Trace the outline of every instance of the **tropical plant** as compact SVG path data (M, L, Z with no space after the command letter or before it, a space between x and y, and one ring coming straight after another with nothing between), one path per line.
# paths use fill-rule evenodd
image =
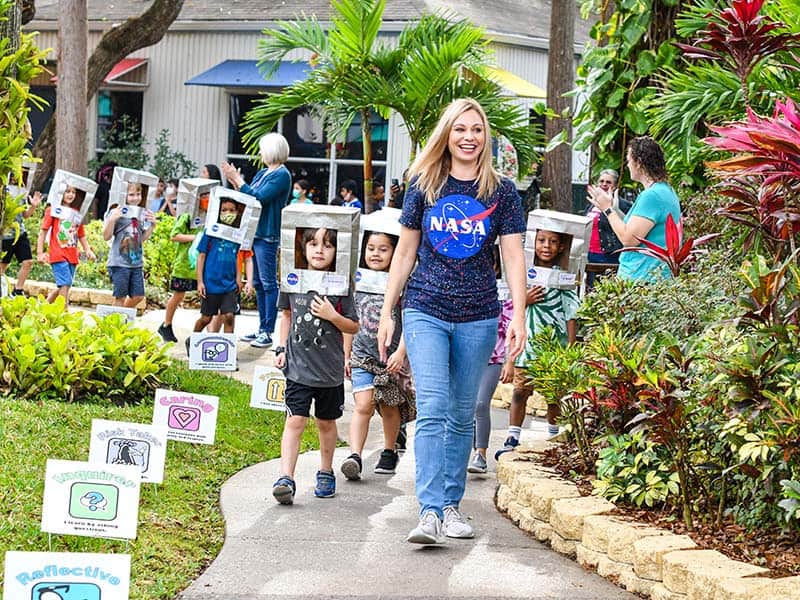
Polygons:
M673 64L679 51L670 42L674 33L674 22L681 0L631 0L614 3L610 9L610 3L587 0L582 3L582 13L585 18L592 12L599 12L600 18L589 33L596 44L587 49L578 68L576 95L587 98L575 116L575 147L580 150L592 148L594 171L612 167L622 174L624 170L624 150L632 137L645 134L648 130L646 111L650 97L656 92L650 87L651 79L659 69Z
M371 205L372 166L369 115L373 111L387 119L393 109L403 120L415 151L432 130L444 106L457 97L473 97L483 105L494 133L507 137L517 151L521 178L529 171L536 157L534 149L538 141L523 109L500 95L500 87L485 75L484 68L489 62L485 32L466 21L440 15L428 15L403 30L394 49L377 42L386 0L333 0L334 15L328 33L314 16L290 22L279 22L276 28L264 30L258 51L260 66L268 77L291 51L303 49L311 53L312 68L307 78L259 101L246 116L243 129L245 145L254 155L259 137L273 129L281 117L304 106L312 106L319 112L330 138L337 139L347 131L357 116L361 119L364 157L364 183L368 212Z
M195 175L197 171L197 165L192 161L181 151L172 149L169 144L170 131L162 128L159 132L155 141L155 151L153 155L149 170L164 181L177 180L186 177L190 177Z
M779 481L784 491L784 499L777 504L784 509L786 521L788 522L793 519L800 520L800 481L786 479Z
M96 175L98 169L107 163L111 162L128 168L141 170L146 168L149 158L146 148L147 141L145 136L141 134L139 124L128 115L123 115L113 126L101 133L101 144L104 150L88 162L89 173Z
M25 208L19 204L19 198L9 196L5 184L11 175L18 181L22 181L22 160L32 160L32 155L26 147L29 135L28 113L33 105L42 108L44 101L30 92L30 81L43 70L41 66L46 59L47 53L39 50L35 44L35 34L20 33L18 46L8 36L0 40L0 235L10 229L18 233L19 229L15 219ZM0 0L0 19L6 20L5 14L14 3L14 0Z
M637 252L664 262L669 269L673 277L679 276L682 268L696 259L698 247L719 236L719 234L709 234L696 239L692 238L682 241L682 227L676 224L671 214L668 214L665 226L665 236L666 246L662 247L646 239L637 236L637 240L644 246L622 248L619 252Z

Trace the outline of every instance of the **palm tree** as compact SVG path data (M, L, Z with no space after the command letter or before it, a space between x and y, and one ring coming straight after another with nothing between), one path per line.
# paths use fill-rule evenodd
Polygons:
M484 105L492 130L510 140L517 150L521 177L528 173L536 157L534 148L539 140L523 109L501 95L501 89L483 70L490 65L490 56L483 30L464 20L458 20L442 15L428 15L403 29L395 49L376 42L386 0L333 0L335 13L327 35L314 16L278 24L278 30L264 30L265 37L259 44L260 63L268 77L277 67L278 62L292 50L304 49L312 53L312 69L308 78L264 98L247 114L243 128L245 144L253 151L260 136L272 129L283 115L303 106L312 105L318 110L332 140L344 134L357 115L361 116L363 144L365 197L368 213L372 207L372 171L369 117L372 111L387 119L393 110L403 119L415 153L433 129L444 107L455 98L472 97Z

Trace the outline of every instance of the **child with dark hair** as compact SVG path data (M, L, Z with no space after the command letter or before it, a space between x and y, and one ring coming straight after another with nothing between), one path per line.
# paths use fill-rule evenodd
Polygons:
M508 436L502 448L496 452L495 459L518 446L528 398L533 392L526 369L527 363L536 357L538 350L533 339L546 328L552 328L564 346L575 342L577 331L576 316L580 301L575 290L571 289L545 288L543 299L528 304L526 311L527 342L523 351L515 361L512 398L509 413ZM567 236L563 233L541 229L536 232L535 243L535 265L546 268L557 269L563 253L567 250ZM559 429L556 420L559 414L559 404L548 404L547 417L549 435L558 435ZM540 293L542 288L535 286L529 290L529 300Z
M384 447L373 471L378 474L394 474L399 460L396 444L401 424L415 419L416 407L410 381L410 367L407 361L402 332L399 303L392 312L395 323L394 337L388 351L388 358L385 362L380 360L377 344L377 326L383 301L383 294L378 293L356 292L355 297L359 321L359 332L354 336L345 336L345 373L351 379L355 405L349 432L350 456L341 464L341 471L348 480L360 480L363 466L361 456L367 437L370 420L377 407L382 420L384 435ZM380 232L366 232L360 267L372 270L388 272L397 242L398 237Z
M337 441L336 419L342 417L344 402L344 357L343 334L355 334L359 328L352 291L345 296L323 297L314 292L302 293L279 293L278 309L282 311L279 334L279 346L274 348L276 367L282 369L286 377L285 400L287 416L281 440L280 476L273 485L273 495L280 504L292 504L296 490L294 474L300 447L300 440L310 414L312 402L319 432L321 464L316 476L315 497L327 498L335 496L335 478L332 466L333 456ZM337 238L336 231L324 228L303 230L301 241L301 249L308 269L314 271L329 271L335 263Z
M354 207L363 212L364 208L362 203L357 196L357 186L354 180L349 179L342 182L340 186L339 193L342 200L341 206L348 207Z
M304 179L299 179L293 183L292 199L290 204L314 204L309 194L310 188L310 183Z

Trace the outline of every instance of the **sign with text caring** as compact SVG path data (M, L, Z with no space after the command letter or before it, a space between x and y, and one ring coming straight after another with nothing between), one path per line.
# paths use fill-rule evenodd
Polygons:
M93 419L91 432L89 462L117 465L127 465L136 466L140 469L142 482L161 483L163 479L167 440L167 429L165 425L140 424L99 419Z
M41 527L42 532L77 535L91 537L136 539L141 473L140 467L128 465L109 465L100 463L47 459Z
M167 425L167 439L177 441L212 445L214 443L219 403L219 398L215 396L193 394L187 392L157 389L155 397L153 420L153 425Z
M118 554L31 552L7 551L5 557L5 570L3 592L3 597L10 600L129 600L131 555Z

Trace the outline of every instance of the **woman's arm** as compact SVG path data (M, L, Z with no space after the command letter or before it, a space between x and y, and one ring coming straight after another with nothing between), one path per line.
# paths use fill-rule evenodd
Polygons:
M527 336L525 322L525 309L527 301L525 262L522 240L522 234L509 234L500 236L500 243L507 282L510 290L513 307L513 317L508 326L506 339L509 350L509 359L513 360L523 351Z
M613 209L614 197L609 193L596 186L587 187L588 193L587 199L603 213L609 208L613 208L606 216L613 231L624 246L640 246L639 238L645 239L656 223L648 219L637 215L631 216L626 225L622 214L618 209ZM619 194L617 189L614 194Z
M386 353L393 337L394 325L391 314L393 308L396 304L414 266L421 239L421 231L401 226L399 240L390 266L389 277L382 307L377 339L380 360L385 363L387 359Z

